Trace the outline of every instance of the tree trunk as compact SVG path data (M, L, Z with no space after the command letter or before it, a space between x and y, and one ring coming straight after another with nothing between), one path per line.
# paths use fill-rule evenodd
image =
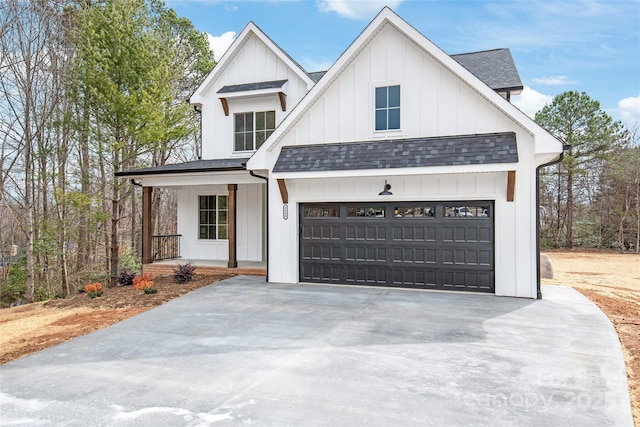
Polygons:
M573 220L573 173L570 168L567 172L567 210L566 233L565 248L569 249L573 249L573 238L572 234Z
M81 180L81 189L83 195L90 195L90 165L89 142L88 103L84 100L82 109L81 126L81 130L79 134L80 174ZM90 208L80 209L78 221L78 237L76 263L76 271L80 271L86 268L89 264L89 258L91 251L90 245L89 230L88 212Z

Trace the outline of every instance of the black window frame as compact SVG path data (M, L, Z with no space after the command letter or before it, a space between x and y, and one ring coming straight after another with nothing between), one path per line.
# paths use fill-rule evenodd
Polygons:
M228 214L229 210L228 201L228 195L212 194L208 195L198 195L198 240L228 240Z
M234 136L233 140L235 152L254 151L258 149L274 131L276 126L276 114L275 110L268 110L264 111L244 112L234 114Z
M397 85L381 86L375 88L374 99L374 127L375 131L380 131L401 130L401 88L399 84ZM393 118L393 128L391 124ZM393 89L393 94L390 93ZM397 95L395 92L397 88Z

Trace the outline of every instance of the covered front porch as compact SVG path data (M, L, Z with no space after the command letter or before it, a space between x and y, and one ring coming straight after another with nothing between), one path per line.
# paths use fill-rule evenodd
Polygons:
M190 262L196 266L199 272L227 272L239 274L266 275L266 215L265 180L251 175L245 168L245 159L227 159L223 160L202 160L121 172L115 175L129 178L142 189L142 262L144 271L156 274L172 274L176 265ZM159 235L154 234L154 217L160 212L152 201L155 187L174 190L177 198L175 234Z

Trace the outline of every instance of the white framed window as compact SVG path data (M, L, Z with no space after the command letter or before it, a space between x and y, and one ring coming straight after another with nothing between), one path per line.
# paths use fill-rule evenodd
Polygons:
M219 240L228 238L228 196L224 195L199 195L199 234L197 238L207 240Z
M234 115L234 151L252 151L258 149L273 132L275 129L275 111L264 111L262 112L257 112L239 113Z
M400 86L398 85L391 86L377 87L375 89L375 131L394 130L400 130Z

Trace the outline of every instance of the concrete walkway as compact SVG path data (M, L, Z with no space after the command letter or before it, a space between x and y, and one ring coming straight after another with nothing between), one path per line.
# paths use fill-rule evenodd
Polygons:
M116 325L0 366L0 425L95 426L192 426L260 425L297 426L426 426L633 426L624 363L619 341L610 322L595 305L571 288L544 286L544 300L538 301L480 295L341 286L265 284L263 278L240 276L201 289Z

